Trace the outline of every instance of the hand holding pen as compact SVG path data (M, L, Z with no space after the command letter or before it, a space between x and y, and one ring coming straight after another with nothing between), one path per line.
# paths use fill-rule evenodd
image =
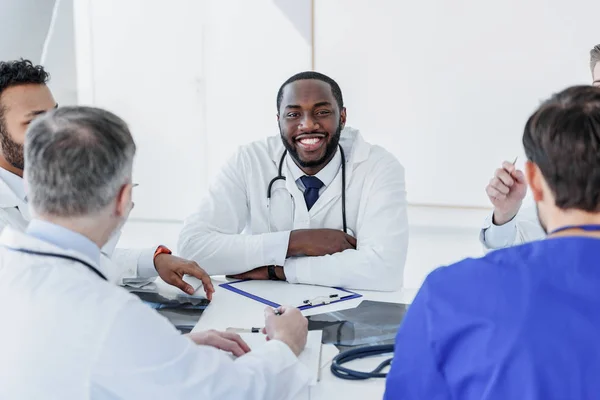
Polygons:
M303 350L306 344L308 332L308 321L297 308L283 306L275 310L269 306L265 310L265 325L264 332L269 340L279 340L288 345L291 350L298 356Z
M297 357L302 352L306 344L308 332L308 321L297 308L282 306L275 309L271 307L265 308L265 324L264 328L254 328L248 329L230 328L226 330L232 333L248 332L257 333L261 332L267 335L267 340L278 340L286 344Z
M525 177L523 172L517 169L515 165L517 159L516 157L513 163L507 162L503 162L502 167L496 170L494 176L490 181L486 188L486 192L490 200L494 206L493 222L497 225L502 225L513 219L519 210L526 194L527 188Z

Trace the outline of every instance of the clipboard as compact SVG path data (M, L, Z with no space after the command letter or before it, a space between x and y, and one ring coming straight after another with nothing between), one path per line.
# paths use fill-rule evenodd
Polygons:
M294 306L300 310L305 310L331 304L362 297L362 295L342 288L299 284L292 284L282 281L254 280L242 280L221 284L220 287L262 303L277 309L282 305ZM305 300L313 300L320 298L327 298L328 302L315 304L304 304ZM334 298L328 297L334 295L338 296Z

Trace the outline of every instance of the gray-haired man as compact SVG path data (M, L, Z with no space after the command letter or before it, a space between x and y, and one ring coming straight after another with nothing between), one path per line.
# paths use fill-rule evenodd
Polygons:
M31 219L28 202L22 177L24 166L23 144L27 127L38 116L58 106L46 84L50 76L41 65L33 65L28 59L16 61L0 62L0 230L7 226L23 231ZM184 274L190 274L200 278L201 270L196 263L171 255L169 250L162 246L140 250L136 249L113 249L119 235L117 231L111 241L112 245L105 246L102 261L111 268L107 272L111 280L121 282L122 278L152 278L158 274L164 281L189 293L193 293L193 287L181 279ZM109 256L115 264L110 263Z
M125 220L132 205L131 175L135 146L126 124L115 115L99 109L79 107L66 107L51 112L35 121L27 132L25 144L25 178L29 186L29 202L35 216L24 233L9 227L0 234L0 305L0 320L9 322L0 332L0 399L34 399L50 397L64 399L139 399L143 398L178 399L285 399L294 395L308 383L309 375L297 358L306 343L307 321L297 309L282 308L279 316L270 308L266 310L265 330L271 340L262 347L246 354L250 350L238 335L211 331L182 336L165 320L134 296L106 281L106 272L100 263L100 249ZM235 361L218 348L240 356ZM204 287L211 288L210 279L204 274Z

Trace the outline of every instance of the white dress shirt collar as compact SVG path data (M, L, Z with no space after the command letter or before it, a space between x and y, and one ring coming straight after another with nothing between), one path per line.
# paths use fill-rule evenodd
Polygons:
M315 175L324 185L321 190L323 190L329 186L333 181L341 166L341 155L338 147L336 148L336 152L334 156L324 168ZM300 178L306 175L297 165L293 160L292 157L286 157L287 166L299 188L304 191L305 187Z
M23 178L7 170L0 168L0 180L1 178L18 199L26 203L27 202L26 197L25 187Z
M29 224L27 229L26 234L66 250L70 250L78 252L87 257L98 265L100 265L100 250L98 246L88 238L80 234L58 225L37 219L33 219Z

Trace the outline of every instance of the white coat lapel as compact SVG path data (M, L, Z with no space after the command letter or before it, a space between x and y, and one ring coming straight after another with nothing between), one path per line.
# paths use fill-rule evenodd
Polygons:
M4 180L0 179L0 207L3 208L18 207L24 204L10 188Z
M8 219L10 225L24 230L31 219L28 204L18 197L12 190L4 180L0 178L0 211L7 214L4 218Z
M287 186L287 180L278 179L271 187L271 199L268 206L267 213L269 213L268 222L270 225L270 230L273 232L293 229L294 209L294 202Z
M293 223L294 229L303 229L309 227L307 226L309 219L309 212L307 208L303 193L298 187L290 170L287 162L284 162L284 174L286 177L286 189L293 199L292 203L294 204L294 221Z

